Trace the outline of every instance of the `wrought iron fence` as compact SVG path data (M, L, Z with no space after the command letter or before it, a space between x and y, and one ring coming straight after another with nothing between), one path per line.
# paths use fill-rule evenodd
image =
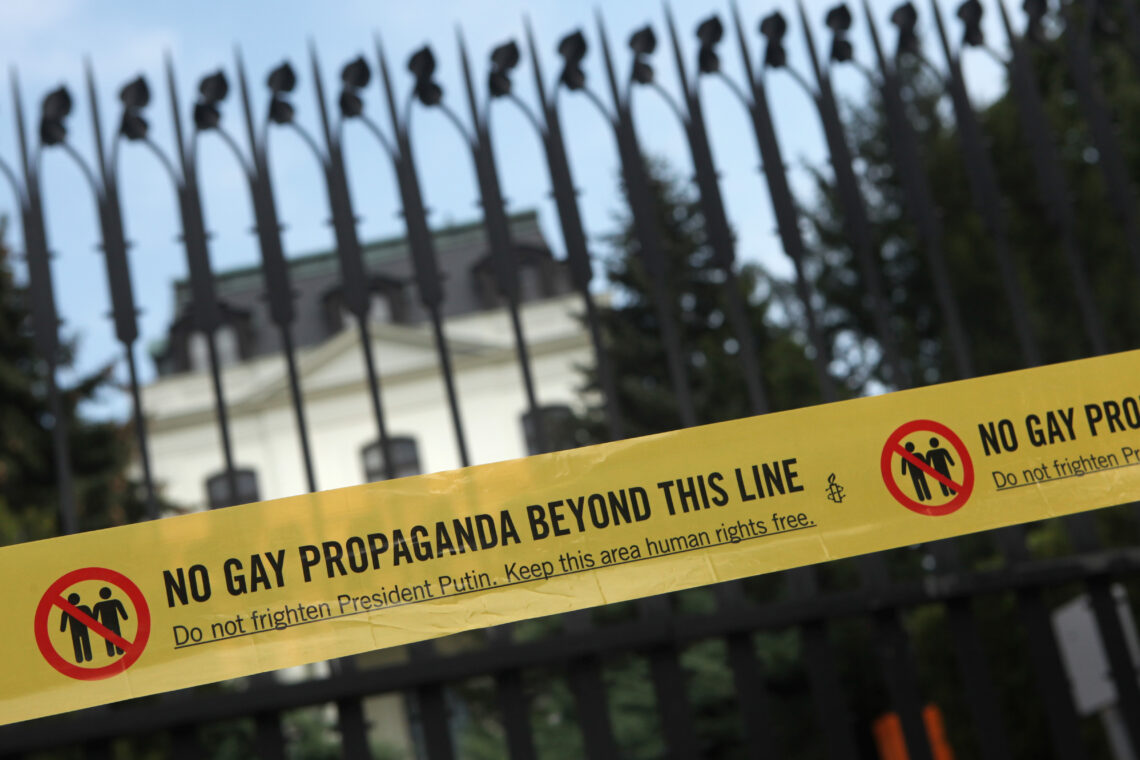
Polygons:
M38 140L26 135L18 81L11 81L20 149L16 169L0 164L19 199L36 351L47 366L62 531L77 530L67 430L55 379L61 345L37 160L40 150L63 150L82 168L96 198L115 334L129 368L138 456L152 519L159 516L136 365L139 330L120 200L116 155L130 143L146 147L161 163L175 187L189 277L189 316L208 347L218 433L230 495L240 493L217 345L220 316L196 164L196 142L217 137L232 151L248 181L271 319L279 331L308 488L316 487L292 330L297 316L268 161L267 128L296 130L320 164L332 220L343 301L359 332L382 464L391 476L395 458L369 328L367 278L346 171L342 126L356 120L376 137L395 171L418 299L430 318L460 462L470 462L442 311L445 295L412 149L409 110L435 107L462 133L475 172L496 287L509 315L536 448L549 449L520 312L520 285L487 114L502 101L521 109L541 139L573 284L582 299L610 438L620 439L628 429L592 288L594 272L560 120L560 97L584 96L600 111L616 142L640 261L647 273L680 427L703 423L693 397L689 366L648 176L631 104L645 90L665 99L685 129L708 245L723 282L727 322L734 333L750 411L768 413L760 338L753 330L702 105L702 90L712 78L728 86L750 117L780 241L793 266L795 294L822 401L836 400L840 393L807 259L809 247L775 128L767 88L769 77L792 75L818 108L847 247L853 252L888 381L900 390L916 383L901 349L890 291L832 76L835 66L856 65L883 103L891 162L901 182L906 214L918 236L956 377L974 375L974 352L946 256L944 227L899 67L917 60L943 83L973 205L985 231L1022 365L1038 365L1043 356L1004 214L1006 193L1037 193L1062 251L1089 354L1113 350L1079 241L1073 199L1038 85L1033 49L1048 12L1045 3L1028 2L1021 33L1000 1L985 4L1001 16L1009 53L992 52L1008 71L1010 92L1035 179L1030 187L1002 188L960 65L963 46L984 47L978 1L961 4L962 46L954 46L937 2L930 5L944 66L928 61L917 40L917 10L908 2L895 11L896 51L888 51L870 12L871 63L860 64L847 34L855 18L845 5L829 11L830 51L822 56L802 7L797 16L808 48L810 81L786 66L788 19L774 11L759 26L765 49L758 60L746 24L734 7L728 26L714 15L696 29L700 46L695 68L686 58L669 12L664 27L681 76L679 93L654 79L655 32L647 26L631 35L632 68L618 72L601 21L593 34L605 63L604 95L586 80L587 31L575 31L557 42L562 68L552 86L542 71L539 46L528 29L525 47L538 99L532 104L512 89L524 52L513 40L491 51L487 101L479 96L468 54L460 43L469 118L454 111L434 78L434 53L423 47L407 63L415 81L410 95L397 97L382 48L344 66L337 114L331 113L314 52L311 57L321 129L315 136L294 121L296 75L287 63L271 71L268 121L255 117L243 61L233 64L248 138L244 147L219 115L230 86L223 71L202 78L187 135L179 105L174 106L175 149L168 154L148 136L149 85L141 77L124 86L122 122L109 142L93 109L96 150L93 166L66 139L72 97L62 87L43 99ZM917 581L894 578L883 554L857 558L858 586L837 590L824 587L817 567L786 572L784 592L761 605L741 581L717 586L714 611L682 615L667 597L642 600L632 615L604 623L588 612L566 615L553 633L523 641L508 628L490 631L485 645L443 654L431 642L410 647L408 660L375 666L346 659L326 677L291 684L256 678L243 691L192 690L0 729L0 751L16 755L59 746L82 746L87 757L108 757L115 736L164 736L171 757L198 757L203 726L239 718L252 719L258 756L285 757L282 713L302 707L334 704L341 751L345 757L371 757L362 701L375 694L410 694L422 753L433 760L457 755L448 689L478 676L491 679L507 754L513 758L537 758L530 673L553 673L568 684L584 755L609 758L624 753L607 699L606 664L631 652L647 661L665 753L680 759L711 753L690 705L683 654L695 641L718 641L732 681L739 756L869 757L869 731L857 726L835 629L851 620L868 627L885 704L896 714L909 758L934 760L924 708L928 703L906 619L914 610L933 605L944 612L957 682L951 686L966 705L963 754L996 760L1016 755L1008 706L1001 694L1002 666L985 651L978 606L993 596L1012 600L1033 679L1017 697L1034 703L1055 758L1093 757L1098 750L1076 710L1050 618L1049 590L1068 583L1087 593L1103 643L1128 741L1140 749L1140 686L1113 584L1140 571L1140 549L1105 549L1089 514L1064 519L1074 555L1048 561L1031 556L1023 526L993 534L1004 563L985 571L968 567L955 540L932 546L938 570ZM1071 4L1054 17L1067 50L1066 65L1129 256L1140 271L1140 229L1134 180L1096 73L1093 27L1099 18L1095 7ZM807 690L793 701L809 711L817 731L794 752L774 741L783 693L756 646L757 632L784 632L796 640ZM1140 17L1132 1L1113 8L1132 56L1140 66ZM377 69L391 127L386 130L367 112L362 95ZM736 46L747 76L738 82L719 67L726 46ZM182 103L169 60L165 73L173 104ZM87 93L95 100L93 73L87 69Z

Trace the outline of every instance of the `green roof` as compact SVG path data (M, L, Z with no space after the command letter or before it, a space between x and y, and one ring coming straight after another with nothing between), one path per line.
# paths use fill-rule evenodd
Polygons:
M446 254L449 250L459 248L466 242L481 241L484 237L482 219L443 227L432 231L438 254ZM366 266L407 256L407 239L405 235L388 237L362 244L362 253ZM325 250L287 257L288 268L299 277L304 277L327 272L336 266L336 250ZM260 285L261 266L258 264L215 272L214 282L220 292L246 290L250 285L249 278L257 276ZM512 226L537 222L537 212L532 209L509 215L508 219ZM187 285L187 279L180 279L175 282L176 291L183 290Z

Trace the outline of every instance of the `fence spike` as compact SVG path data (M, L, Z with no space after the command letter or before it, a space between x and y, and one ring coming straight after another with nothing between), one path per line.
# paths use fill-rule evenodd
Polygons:
M862 5L864 13L868 26L873 48L880 66L886 76L889 64L884 53L881 42L876 23L867 0L862 0Z
M750 83L756 82L754 70L744 28L740 14L738 4L734 1L730 3L734 26L736 30L743 64L746 75Z
M238 82L239 96L242 104L251 150L253 154L253 164L259 171L264 160L264 147L258 139L256 125L252 109L246 71L240 49L235 45L234 53Z
M683 95L687 101L696 97L697 90L692 86L687 72L682 50L678 36L672 11L668 2L663 2L663 7L666 19L666 23L670 36L682 89Z
M10 71L14 117L16 124L20 161L25 183L25 191L29 196L34 192L38 192L38 184L30 171L29 160L29 154L20 88L17 70L14 65Z
M172 58L168 50L164 55L164 63L167 82L171 103L173 124L179 163L182 174L182 184L186 185L186 180L190 172L187 161L179 101Z
M326 147L330 154L338 144L331 126L323 84L323 78L321 74L315 42L311 38L308 45L317 103L323 132L326 140Z
M1011 48L1015 45L1018 38L1017 34L1014 30L1005 5L1004 0L996 0L1003 26L1009 40Z
M820 62L813 33L811 28L811 24L807 15L803 0L797 0L797 7L800 18L812 68L818 81L823 81L825 77L829 77L829 72L825 72Z
M399 141L400 135L406 133L405 126L401 121L395 98L388 66L381 39L378 33L374 35L374 44L380 72L380 79L389 109L392 126L396 133L397 141Z
M474 128L477 133L485 129L486 125L479 112L477 99L464 37L461 31L457 29L457 44L459 52L462 72Z
M598 32L602 49L604 62L615 105L619 112L625 107L623 101L616 77L609 45L602 18L599 11L597 15L597 22Z
M103 186L107 187L109 183L109 173L105 159L103 137L92 64L90 58L86 57L84 61L85 80L91 105L91 112L96 156Z

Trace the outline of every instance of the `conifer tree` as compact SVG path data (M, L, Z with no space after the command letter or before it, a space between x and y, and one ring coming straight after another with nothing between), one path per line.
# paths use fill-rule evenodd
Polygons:
M703 217L694 191L676 177L662 160L649 160L650 187L668 275L668 308L677 321L699 423L736 419L750 415L739 344L727 317L724 277L707 245ZM608 238L608 249L603 259L607 303L598 311L618 387L619 402L628 437L674 429L680 426L673 389L666 368L666 360L649 276L638 253L632 219L623 211L615 216L617 231ZM763 373L762 381L772 410L788 409L819 402L818 384L799 334L782 315L798 314L798 306L789 303L787 286L773 279L750 251L738 251L739 283L750 306L749 314ZM594 441L604 439L599 422L601 406L591 408L590 418ZM597 381L592 369L587 372L588 387L595 388Z
M49 537L58 534L58 493L51 432L52 421L48 406L46 365L35 352L30 333L29 292L13 278L10 250L3 244L3 225L0 221L0 546ZM109 365L60 390L67 424L80 530L90 530L140 519L144 511L135 486L126 475L132 444L128 427L116 421L92 421L79 414L79 405L110 386L111 377ZM64 344L61 366L67 368L72 361L73 345Z

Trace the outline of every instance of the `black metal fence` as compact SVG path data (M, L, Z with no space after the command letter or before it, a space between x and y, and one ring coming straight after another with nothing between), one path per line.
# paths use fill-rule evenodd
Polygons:
M239 493L216 338L221 320L195 162L197 141L217 136L233 151L248 180L270 312L281 337L305 471L316 488L292 333L296 314L267 157L267 128L295 129L320 161L333 225L344 303L359 329L382 463L393 464L380 381L368 334L370 304L341 136L343 122L357 120L373 133L393 163L414 271L415 292L430 315L461 463L470 461L441 310L445 295L413 156L409 109L439 108L462 134L476 175L496 286L509 314L531 419L541 414L519 310L517 268L487 117L492 101L509 101L522 110L541 138L570 270L593 342L608 434L618 440L628 430L591 287L594 275L559 114L560 98L586 96L613 130L641 263L648 275L679 427L703 423L693 397L690 365L669 287L670 273L630 99L640 86L664 96L684 127L709 248L723 279L727 322L735 335L750 411L769 412L760 346L740 281L734 238L718 182L700 91L715 76L728 85L749 114L780 241L794 268L794 290L822 401L837 400L840 390L808 260L809 244L774 126L766 85L770 77L794 75L818 108L846 242L855 260L886 377L896 389L916 383L900 345L890 289L832 78L835 66L858 66L882 101L892 165L902 186L906 217L917 235L956 377L974 375L973 347L946 255L943 213L935 200L901 67L918 61L942 81L974 209L986 235L1022 365L1042 362L1041 337L1027 305L1026 280L1004 211L1008 194L1037 194L1062 252L1088 355L1111 350L1104 318L1089 277L1099 263L1083 258L1075 206L1034 70L1034 48L1050 29L1064 41L1067 70L1127 252L1140 272L1140 211L1124 142L1101 90L1095 46L1103 8L1074 2L1051 14L1044 2L1026 2L1024 22L1012 19L1000 1L960 6L962 45L954 45L937 3L929 8L944 66L930 64L918 43L916 9L908 3L893 14L895 50L887 50L869 10L870 63L860 63L848 37L853 14L841 5L827 14L831 50L821 55L801 6L799 16L809 55L808 79L786 66L787 19L777 12L762 19L760 58L736 8L727 26L714 16L700 25L698 61L686 61L669 12L665 27L682 78L678 94L653 78L654 31L647 27L632 34L632 69L616 71L604 29L568 34L556 45L562 68L555 81L543 75L539 47L529 32L524 44L538 100L533 104L511 89L524 52L512 41L491 52L486 102L479 96L467 51L460 47L469 118L453 111L434 77L434 54L424 47L407 62L415 81L412 93L396 93L382 50L344 66L337 113L331 113L313 53L321 132L312 136L293 120L295 72L286 64L270 73L271 101L266 121L253 114L243 62L234 66L248 144L230 134L217 108L230 89L223 71L204 77L193 105L190 135L176 105L173 155L148 138L146 80L133 80L121 90L122 119L113 139L105 140L96 112L94 166L67 142L68 92L60 88L43 99L38 140L26 135L18 82L12 81L20 154L15 169L0 165L19 198L36 349L48 368L62 531L77 530L66 421L54 380L61 350L38 168L40 150L62 149L82 167L96 198L115 332L130 371L138 454L152 517L158 517L135 355L139 333L115 161L125 142L151 149L175 185L190 283L190 319L207 340L219 437L231 493ZM910 759L945 758L923 715L935 692L963 707L956 715L957 755L995 760L1027 754L1021 733L1040 731L1038 744L1060 759L1101 756L1106 748L1096 723L1078 715L1049 615L1058 588L1087 594L1103 644L1128 742L1140 749L1140 689L1114 584L1140 572L1140 548L1104 548L1092 515L1063 520L1074 553L1057 560L1034 557L1019 526L986 537L1000 549L1001 564L978 570L963 559L960 541L932 546L938 569L917 580L894 577L883 554L856 559L857 582L841 588L822 582L819 567L790 571L763 588L739 582L716 587L713 608L688 613L676 598L650 598L603 619L590 611L566 616L536 639L506 628L445 654L429 643L408 647L408 658L377 665L364 658L336 663L331 676L295 683L254 678L241 690L195 689L0 729L0 753L19 755L56 747L83 747L84 756L108 757L117 737L144 737L172 757L200 757L210 725L238 719L253 723L253 750L261 757L286 757L285 712L333 704L342 756L371 757L362 701L379 694L408 693L420 752L432 760L457 756L455 688L481 680L489 686L506 757L540 757L534 697L555 682L565 685L580 753L589 756L871 757L876 751L855 694L875 693L896 718ZM1008 70L1010 94L1035 180L1024 186L1002 188L963 74L960 57L966 45L987 49ZM632 747L611 689L613 663L633 658L647 669L660 744ZM729 698L714 711L733 727L723 745L712 742L687 693L695 675L685 658L697 644L711 642L730 680ZM914 615L931 608L945 624L950 680L932 682L914 652ZM1005 623L1016 627L1030 680L1010 685L1011 664L987 649L981 626L994 599L1007 605ZM1103 3L1133 59L1140 67L1140 15L1132 2ZM1008 38L1007 55L986 47L979 22L983 9L999 13ZM367 113L362 100L376 68L390 124L386 130ZM773 636L796 652L792 677L767 668ZM605 59L606 82L586 82L587 36ZM853 683L851 641L866 644L854 657L874 661L872 685ZM748 77L738 82L720 71L721 55L741 55ZM168 61L167 80L174 104L182 103ZM542 450L545 424L530 429Z

